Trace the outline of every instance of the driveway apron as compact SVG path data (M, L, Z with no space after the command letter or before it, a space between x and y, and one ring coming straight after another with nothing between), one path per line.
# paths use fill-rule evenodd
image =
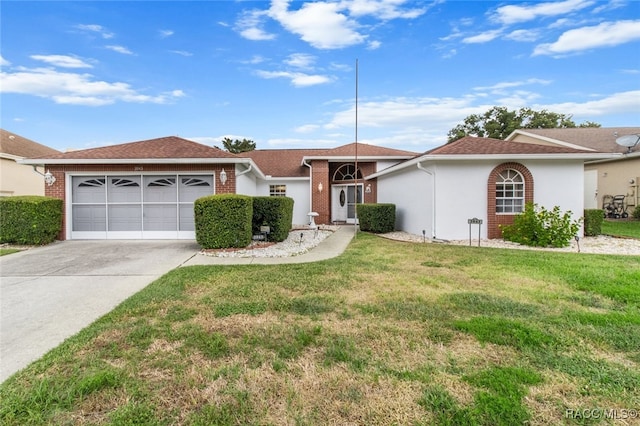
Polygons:
M193 241L73 241L57 242L50 245L0 257L0 383L97 319L162 275L186 262L198 252L199 246Z

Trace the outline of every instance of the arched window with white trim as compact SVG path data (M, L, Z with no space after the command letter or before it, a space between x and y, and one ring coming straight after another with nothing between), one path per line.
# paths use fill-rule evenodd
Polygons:
M524 210L525 198L525 183L524 178L521 173L513 169L505 169L497 176L496 183L496 213L510 214L522 212Z

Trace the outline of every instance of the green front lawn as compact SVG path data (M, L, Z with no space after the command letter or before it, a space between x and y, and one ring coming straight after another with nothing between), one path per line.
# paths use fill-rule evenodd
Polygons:
M602 225L602 234L615 236L620 237L629 237L633 238L640 239L640 220L609 220L605 219Z
M313 264L185 267L170 272L0 387L0 424L221 425L273 424L452 425L585 424L610 423L605 414L628 415L640 407L640 257L481 248L396 242L360 233L341 257Z
M21 250L9 248L0 248L0 256L8 255L14 253L18 252Z

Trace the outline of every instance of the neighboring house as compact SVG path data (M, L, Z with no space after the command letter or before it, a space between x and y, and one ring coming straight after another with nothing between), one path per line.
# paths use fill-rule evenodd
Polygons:
M356 143L332 149L284 150L258 150L238 155L177 137L166 137L131 143L69 152L22 160L23 164L43 164L56 179L54 184L46 187L46 194L65 200L64 221L60 239L195 239L193 203L199 197L212 194L235 193L256 196L291 196L294 200L294 224L308 224L310 211L318 212L317 223L353 222L355 217L355 193L359 202L377 202L376 181L365 182L362 177L413 157L416 153L358 144L358 174L355 173Z
M428 238L451 239L469 239L470 226L469 219L479 219L483 222L480 229L482 238L501 238L500 225L513 223L514 216L521 212L526 202L532 202L549 209L559 206L562 212L571 211L575 220L583 215L583 170L585 161L616 157L621 154L600 153L559 146L518 143L486 138L465 137L459 140L428 151L424 154L366 177L366 182L377 182L378 202L396 204L396 228L417 235L424 233ZM471 225L474 238L478 236L477 225Z
M21 159L60 154L57 150L50 148L28 139L0 128L0 196L35 195L44 195L45 191L45 185L43 177L45 172L43 168L36 165L32 166L18 163ZM34 167L38 172L34 172Z
M609 196L624 195L629 214L640 202L640 142L634 147L627 148L616 143L616 139L624 136L635 135L640 139L640 127L620 127L618 128L579 128L557 129L524 129L515 131L506 139L514 142L533 143L554 146L565 146L592 152L620 153L618 157L588 161L584 164L584 209L603 209L603 198Z

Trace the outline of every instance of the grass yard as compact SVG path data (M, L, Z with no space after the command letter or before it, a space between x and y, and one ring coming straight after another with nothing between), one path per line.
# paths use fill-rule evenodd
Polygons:
M621 237L629 237L633 238L640 239L640 221L636 220L607 220L606 218L602 224L602 233L607 235L611 235Z
M187 267L167 274L0 387L0 423L4 425L48 424L53 425L242 425L289 424L425 425L612 424L637 424L640 405L640 257L613 256L403 243L361 233L340 258L313 264Z
M18 252L21 250L10 248L0 248L0 256L8 255L14 253Z

